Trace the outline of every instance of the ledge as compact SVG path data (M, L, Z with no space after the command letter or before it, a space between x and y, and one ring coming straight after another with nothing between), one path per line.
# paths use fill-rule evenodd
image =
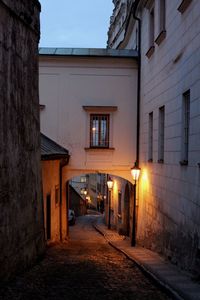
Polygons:
M40 104L39 106L40 110L41 110L45 109L46 105Z
M85 151L103 151L101 150L106 151L106 150L109 151L113 151L116 149L114 148L108 148L104 147L106 148L100 147L95 147L97 148L91 147L85 147L85 149L84 147Z
M100 112L104 111L108 112L117 111L118 107L116 106L82 106L82 108L86 111L96 111Z
M145 55L149 58L151 57L154 52L155 48L155 46L151 46L148 51L147 51Z
M182 166L187 166L188 164L188 160L182 160L178 163Z
M166 30L162 30L158 36L157 37L155 41L155 43L159 46L164 39L165 39L166 35Z
M178 8L177 9L182 15L186 10L192 1L193 0L182 0L182 1Z
M153 159L148 159L148 163L152 163L153 161Z
M164 162L164 159L158 159L158 161L157 162L161 164L165 163Z

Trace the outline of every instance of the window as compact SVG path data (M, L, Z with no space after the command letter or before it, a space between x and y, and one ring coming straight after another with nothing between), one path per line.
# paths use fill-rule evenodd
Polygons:
M165 121L165 107L163 106L159 108L159 117L158 140L158 161L159 163L163 163L164 161L164 137Z
M155 42L158 46L163 41L166 36L166 29L165 31L166 27L166 0L160 0L159 3L159 12L158 10L159 18L159 33L155 41Z
M55 204L58 205L59 203L59 186L57 186L59 185L55 186Z
M154 7L149 10L149 48L146 54L146 55L149 59L153 53L155 48L154 45L155 28L155 24L154 11Z
M122 213L121 200L121 191L119 191L118 194L118 214L120 217Z
M182 113L182 145L181 150L182 148L182 159L180 162L181 165L187 165L188 163L188 157L189 139L189 131L190 113L190 91L188 91L183 94L183 103L182 108L183 106Z
M184 13L192 1L193 0L182 0L180 5L179 6L177 10L181 13Z
M148 156L148 161L151 162L153 161L153 112L149 113L149 141Z
M90 117L90 147L93 148L109 148L109 114L91 114Z
M84 176L83 175L80 179L81 183L86 183L86 177Z
M154 42L154 35L155 27L154 12L154 8L152 8L150 12L150 21L149 26L150 24L149 29L149 43L150 47L153 46Z

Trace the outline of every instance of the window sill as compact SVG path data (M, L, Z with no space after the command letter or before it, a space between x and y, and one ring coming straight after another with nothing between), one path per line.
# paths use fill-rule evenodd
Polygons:
M192 1L193 0L182 0L182 1L178 8L177 9L182 15L186 10Z
M166 35L166 31L164 30L162 30L158 36L155 41L155 43L159 46L164 39L165 39Z
M157 162L161 164L165 163L164 162L164 159L159 159Z
M147 52L146 51L146 55L149 59L151 57L154 52L155 48L155 46L151 46Z
M188 165L188 160L182 160L178 163L182 166L184 166Z
M85 151L102 151L100 150L107 151L105 150L109 151L113 151L116 149L114 148L108 148L104 147L106 148L102 147L85 147L85 149L84 147Z

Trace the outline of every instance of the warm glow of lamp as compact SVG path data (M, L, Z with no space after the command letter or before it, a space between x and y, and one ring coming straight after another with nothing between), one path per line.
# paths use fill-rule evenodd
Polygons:
M131 174L133 178L134 181L137 181L139 178L140 173L141 169L137 166L137 163L135 163L134 167L131 168Z
M113 187L113 181L109 176L107 183L108 188L110 191Z
M87 195L87 190L85 189L84 191L84 195Z

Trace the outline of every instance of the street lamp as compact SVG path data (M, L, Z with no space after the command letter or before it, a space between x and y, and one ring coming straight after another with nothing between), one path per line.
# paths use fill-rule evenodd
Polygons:
M109 190L108 201L108 229L112 228L111 227L110 220L110 213L111 207L110 209L111 195L111 191L113 187L113 181L110 177L109 175L107 182L108 190Z
M134 182L134 191L133 208L133 218L132 231L131 242L131 246L135 246L136 244L136 184L139 178L140 173L141 169L138 166L138 162L135 162L134 168L133 166L131 169L131 174L133 178Z

